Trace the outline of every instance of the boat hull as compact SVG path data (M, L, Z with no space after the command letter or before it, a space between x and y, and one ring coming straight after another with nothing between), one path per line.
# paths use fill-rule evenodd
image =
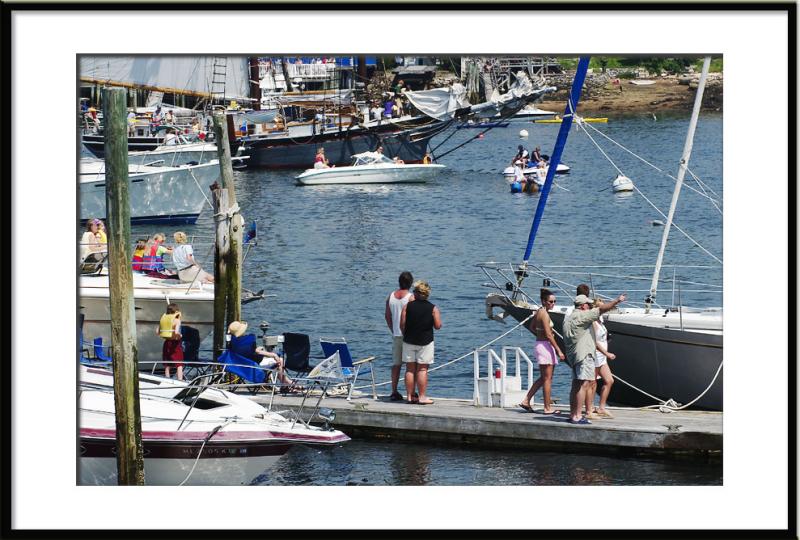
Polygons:
M164 142L164 137L128 137L128 148L129 152L142 151L151 151L155 149ZM104 135L91 135L87 134L82 136L82 142L89 151L95 156L99 158L104 158Z
M381 144L384 148L384 154L391 157L397 157L408 163L421 162L428 150L429 140L444 129L450 123L446 122L438 122L434 124L405 129L400 129L394 124L378 127L327 132L309 137L291 139L287 137L244 141L240 155L249 157L246 162L248 167L259 167L273 169L305 169L314 163L316 152L319 147L324 147L326 156L331 165L350 165L353 155L374 150Z
M130 174L129 195L132 223L167 223L176 224L195 223L207 202L203 189L210 185L219 175L219 167L213 164L207 164L197 167L179 167L156 173ZM82 174L80 185L80 219L85 220L95 217L104 218L106 214L106 201L105 174Z
M721 332L714 330L689 332L674 328L664 328L609 320L605 323L610 335L609 348L617 357L609 363L613 374L642 390L660 399L672 399L681 404L687 404L702 394L714 379L711 388L689 408L695 409L723 411L723 374L721 368L718 377L714 378L723 360L723 338ZM612 387L609 399L612 403L634 406L654 405L655 401L638 391L617 380ZM495 297L495 303L518 321L522 321L532 313L534 309L516 306ZM551 318L560 334L565 314L558 311L550 311ZM564 347L563 341L558 337L559 347Z
M379 165L374 167L365 166L347 167L319 170L315 170L306 176L302 175L296 178L297 183L301 185L363 184L423 183L432 179L446 167L442 165L411 165L387 166Z
M189 476L185 485L240 485L248 485L257 477L270 469L290 448L290 444L261 442L255 443L212 443L213 439L206 444L199 459L196 459L203 441L181 444L145 440L143 446L145 481L147 485L179 485ZM84 485L117 485L116 443L114 439L101 439L81 436L80 445L79 484Z

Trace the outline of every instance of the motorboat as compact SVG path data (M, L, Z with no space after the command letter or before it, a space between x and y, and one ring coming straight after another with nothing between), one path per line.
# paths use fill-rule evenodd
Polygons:
M353 163L349 166L308 169L295 178L298 185L361 184L412 183L427 182L447 167L437 164L411 164L401 163L392 159L381 153L375 152L365 152L353 155Z
M200 376L190 383L141 373L139 377L140 409L145 481L146 485L247 485L274 466L284 454L296 445L333 446L349 441L348 435L328 426L318 427L298 418L289 418L269 410L245 397L208 384L219 374ZM117 485L116 434L113 373L101 367L81 365L79 385L79 430L80 436L79 481L80 485Z
M642 79L640 80L630 80L629 82L634 85L639 86L647 86L655 84L655 80L650 80Z
M546 175L549 168L549 165L543 168L535 167L536 166L523 169L523 174L527 177L536 179ZM514 166L508 166L503 171L503 175L509 182L513 182L515 177ZM559 163L556 168L556 174L565 174L569 173L571 169L567 164Z
M524 107L510 118L511 119L544 118L552 117L556 115L556 113L551 111L544 110L537 108L535 105L531 104Z
M133 272L133 292L136 321L138 357L141 369L147 369L161 360L163 341L156 333L160 319L169 303L177 303L180 308L182 316L182 324L197 329L201 343L213 330L214 284L191 283L182 283L177 279L163 279L149 276L139 272ZM103 269L100 273L80 276L79 291L79 308L84 317L83 328L84 339L90 342L100 336L104 343L111 343L111 316L110 311L108 269Z
M129 165L149 165L173 167L186 164L201 164L218 159L217 146L213 143L197 140L193 141L189 140L179 133L173 138L149 151L134 151L128 153Z
M220 169L216 159L195 165L184 164L175 167L156 165L159 161L173 158L169 152L161 154L149 154L142 157L142 161L147 160L146 164L129 161L129 176L130 184L129 193L131 222L135 224L157 223L194 224L207 202L206 190L219 177ZM104 159L84 158L80 162L80 219L84 220L94 217L103 218L106 214L105 164Z
M634 190L634 185L631 179L624 175L620 174L612 181L612 188L613 192L617 193L622 192L629 192Z

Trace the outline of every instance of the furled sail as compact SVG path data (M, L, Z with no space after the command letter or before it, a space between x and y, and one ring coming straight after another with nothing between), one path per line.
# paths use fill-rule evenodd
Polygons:
M502 95L495 89L490 100L486 102L472 106L471 111L477 118L494 118L499 114L504 117L513 114L521 109L528 103L536 101L546 94L557 91L557 87L545 87L535 88L531 80L525 72L521 71L516 73L516 81L510 86L509 91Z

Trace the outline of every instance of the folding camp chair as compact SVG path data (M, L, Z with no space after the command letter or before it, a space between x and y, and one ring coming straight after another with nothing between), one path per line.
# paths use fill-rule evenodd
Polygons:
M305 334L295 333L283 333L284 370L293 372L295 377L308 373L311 369L309 364L310 346L309 336Z
M96 361L112 363L111 349L111 345L103 345L103 341L102 337L96 337L93 341L93 347L94 357Z
M359 374L362 374L362 369L368 369L372 379L372 391L373 399L377 400L375 377L374 371L372 363L376 358L374 355L354 362L351 355L347 344L344 338L320 338L320 343L325 357L329 358L338 351L341 366L342 374L349 388L347 396L347 401L351 400L353 390L358 378Z
M230 350L226 350L218 357L218 363L223 364L223 372L231 373L249 385L248 390L253 394L257 393L261 387L257 385L262 385L268 382L274 383L274 375L271 371L262 367L256 362L250 359L237 354ZM267 381L267 373L271 373L270 381Z

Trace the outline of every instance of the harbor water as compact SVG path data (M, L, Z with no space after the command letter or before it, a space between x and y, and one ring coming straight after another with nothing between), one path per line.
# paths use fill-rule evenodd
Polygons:
M550 154L559 125L514 122L507 128L496 128L438 161L449 168L428 184L296 186L293 178L302 171L235 170L237 196L245 221L258 221L258 245L246 252L243 286L275 296L243 306L244 317L255 332L262 321L270 322L269 333L300 332L311 336L313 364L320 357L319 337L345 336L355 357L375 356L378 382L388 381L391 364L391 337L384 319L384 304L403 269L431 284L431 301L440 307L444 327L435 336L435 367L481 346L513 326L487 320L484 307L488 279L475 264L484 261L521 262L539 194L512 194L502 174L521 143L528 151L537 145ZM381 444L354 440L338 449L295 449L282 459L279 473L261 478L261 483L312 484L572 484L720 484L721 469L620 459ZM625 291L632 302L643 302L650 281L614 278L606 275L650 276L664 229L651 223L665 220L639 194L615 195L609 187L618 173L587 136L574 127L561 160L573 170L556 178L530 259L533 266L620 266L615 269L588 269L581 275L559 275L566 283L592 282L596 290L611 296ZM653 118L650 114L610 118L609 123L586 127L614 162L665 215L669 207L675 182L597 134L595 128L675 177L688 126L688 115ZM672 229L663 263L714 267L679 269L675 275L693 283L680 286L680 300L684 305L722 306L722 267L677 230ZM689 174L679 202L675 222L704 248L722 259L722 215L700 192ZM689 168L722 200L722 116L702 114L700 118ZM178 228L193 237L194 255L209 272L213 267L213 223L210 209L204 211L194 226L134 226L134 238L163 230L169 240ZM474 387L471 355L430 375L429 392L431 396L470 398ZM480 133L478 129L448 130L431 141L435 157ZM566 404L571 377L565 366L555 369L553 394ZM527 331L517 329L497 344L521 346L532 356L533 338ZM665 268L658 301L668 304L674 296L671 268ZM553 285L559 304L569 304L575 287L562 291ZM542 280L531 277L525 286L536 297ZM521 128L529 132L528 139L519 139ZM378 391L388 395L388 385Z

